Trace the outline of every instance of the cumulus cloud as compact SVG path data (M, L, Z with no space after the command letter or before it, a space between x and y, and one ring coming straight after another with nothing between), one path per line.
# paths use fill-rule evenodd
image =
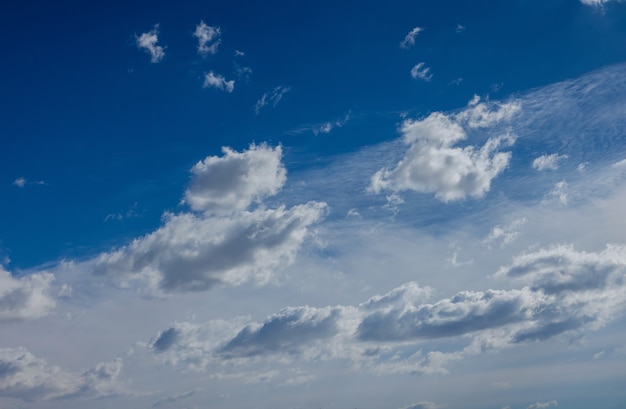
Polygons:
M544 154L534 159L532 165L533 168L539 171L548 170L557 170L559 165L560 161L568 158L568 155L550 154L551 155Z
M505 290L461 291L452 296L433 300L434 290L410 282L355 306L341 305L322 307L301 306L284 308L264 321L226 327L222 324L217 336L200 335L198 324L178 324L159 333L149 345L156 355L166 355L171 362L193 362L197 368L206 370L209 361L221 365L225 359L239 364L266 359L283 362L339 359L352 361L358 368L379 373L445 373L448 363L489 350L508 348L520 343L539 342L561 336L579 336L584 330L596 329L621 315L626 307L626 247L613 245L600 252L578 252L567 246L548 248L514 258L512 264L497 271L494 277L522 283L522 288ZM459 349L442 351L436 349L444 339L469 340L469 344Z
M554 400L547 402L539 402L532 404L527 407L527 409L544 409L549 408L554 406L558 406L558 401Z
M235 82L234 80L226 80L224 76L216 74L212 71L207 72L209 73L205 73L205 76L203 86L205 89L210 87L225 91L229 93L233 93Z
M418 34L424 30L423 28L419 27L414 27L405 37L401 42L399 47L403 48L408 49L415 45L415 39Z
M55 307L56 303L53 297L49 294L51 282L55 279L51 273L41 273L33 274L18 278L14 278L10 273L6 271L0 266L0 322L18 320L39 318L45 316Z
M255 105L254 109L256 114L258 115L261 109L269 104L271 104L275 107L281 100L285 94L291 90L291 86L276 86L272 91L268 93L264 93Z
M78 375L48 364L45 360L36 357L24 348L1 348L0 353L0 395L29 401L57 399L79 396L101 397L113 394L121 394L128 393L127 389L120 385L117 380L123 367L123 359L117 358L108 362L99 363L92 369Z
M400 128L405 144L409 147L403 159L392 169L382 168L372 176L369 191L378 193L384 190L399 191L410 190L426 193L434 193L436 198L445 202L463 199L468 196L481 197L490 189L491 181L507 167L512 153L499 151L501 147L511 146L516 139L509 134L489 138L482 147L478 148L474 146L456 147L457 143L467 139L466 129L481 129L502 121L509 120L519 109L519 104L514 102L502 104L488 105L475 96L467 109L455 115L448 115L436 112L423 119L417 120L406 119Z
M111 277L123 286L131 286L134 282L151 291L164 292L205 290L217 284L234 285L251 282L261 285L270 282L275 271L293 262L297 252L310 232L310 227L326 214L326 203L311 202L291 207L266 208L260 201L265 197L275 194L286 181L286 173L281 161L281 147L272 148L265 145L252 145L249 150L240 153L224 147L222 157L209 157L192 167L193 176L183 200L202 215L192 213L166 214L162 227L117 250L102 254L93 262L96 273ZM258 207L249 209L254 201Z
M430 68L425 66L425 62L420 62L413 67L410 72L412 78L415 79L419 79L423 80L427 82L431 80L433 76L430 72Z
M157 45L158 42L159 24L156 24L150 32L142 33L140 36L136 36L136 44L138 48L144 50L151 55L151 63L158 63L164 58L165 54L164 47Z
M266 145L256 145L252 144L247 151L238 152L226 147L222 148L223 156L210 156L197 163L191 170L193 176L185 194L185 201L193 210L213 214L228 214L246 209L254 201L258 201L265 197L276 194L282 187L286 180L286 170L281 162L282 156L282 149L280 145L274 148Z
M198 45L197 50L199 55L205 56L209 54L216 54L219 46L221 42L220 38L221 32L220 27L209 26L202 21L196 27L194 32L194 36L198 39Z

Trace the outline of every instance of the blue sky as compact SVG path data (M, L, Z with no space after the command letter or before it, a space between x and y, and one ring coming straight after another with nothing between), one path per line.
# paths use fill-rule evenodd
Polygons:
M208 408L326 408L455 409L623 408L626 398L623 388L626 363L626 217L626 4L617 0L552 0L548 1L336 2L121 3L29 2L0 5L0 41L3 48L0 177L0 406L8 408Z

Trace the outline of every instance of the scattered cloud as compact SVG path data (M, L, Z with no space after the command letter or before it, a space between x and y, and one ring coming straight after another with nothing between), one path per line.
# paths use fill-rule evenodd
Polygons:
M245 53L239 50L235 50L234 53L235 57L241 57L245 56Z
M18 177L20 178L15 179L12 185L16 186L20 188L23 188L26 184L26 179L22 177Z
M322 134L326 134L330 133L334 129L343 127L350 119L350 113L348 113L343 118L338 120L325 122L321 124L315 125L312 127L312 131L315 135Z
M497 225L492 228L487 238L483 242L487 247L491 248L491 245L497 242L501 243L500 244L499 248L503 248L509 245L517 239L521 234L519 230L527 221L525 217L518 219L511 222L509 225L505 226Z
M461 33L466 30L466 27L465 26L461 24L457 24L456 29L455 29L457 33Z
M14 278L10 273L6 271L0 266L0 322L39 318L49 314L56 304L54 298L49 294L52 281L54 280L54 275L50 273L37 273L18 278Z
M326 212L326 203L312 202L291 207L267 208L260 203L262 198L275 194L286 180L285 170L281 162L281 147L272 148L265 145L252 145L249 150L239 153L224 147L222 157L209 157L192 167L193 176L185 195L185 202L203 215L189 213L165 214L163 226L117 250L101 254L94 262L95 273L111 277L122 286L130 286L134 283L151 292L204 291L217 284L236 285L251 281L260 285L268 283L278 269L292 263L300 246L309 234L309 227L321 219ZM248 208L255 202L258 206L252 209Z
M415 44L415 39L418 34L424 30L423 28L419 27L414 27L405 37L401 42L400 45L401 48L408 49L414 46Z
M527 407L527 409L546 409L554 406L558 406L558 401L554 400L547 402L539 402L532 404Z
M432 402L424 401L425 402L421 402L406 406L402 407L401 409L437 409L440 407L439 406Z
M216 74L212 71L207 72L209 73L205 73L205 76L203 86L205 88L213 87L218 89L223 90L229 93L233 93L235 82L234 80L226 80L224 76Z
M221 41L220 39L221 33L220 27L214 26L210 26L201 21L196 27L194 32L194 36L198 39L198 45L197 50L199 55L205 56L212 54L216 54Z
M140 36L136 36L136 44L138 48L144 50L151 55L151 63L158 63L164 58L165 54L164 47L156 44L158 43L159 24L156 24L150 32L142 33Z
M36 357L24 348L1 348L0 353L0 395L28 401L59 399L79 396L102 397L114 394L128 394L128 390L118 383L117 379L121 372L123 365L123 360L118 358L108 362L100 363L90 370L80 375L74 374L55 366L51 366L44 360Z
M558 170L559 162L569 157L566 155L560 155L555 153L549 155L545 154L538 157L533 160L532 167L538 171L549 170Z
M556 183L553 189L548 193L548 197L556 198L561 205L567 205L568 203L569 191L569 187L568 183L564 181L561 181Z
M291 90L291 86L277 86L269 93L264 93L255 105L254 109L256 114L258 115L261 109L267 105L271 104L275 107L281 100L285 94Z
M226 147L222 148L223 156L210 156L194 165L191 170L192 178L185 194L185 201L193 210L213 214L228 214L246 209L255 201L259 201L264 197L276 194L282 187L287 179L286 170L282 163L282 149L280 145L274 148L267 145L253 145L243 152L238 152Z
M516 102L488 105L475 96L467 109L455 115L448 115L436 112L423 119L418 120L406 119L400 129L404 141L409 147L404 157L393 169L383 168L372 176L369 191L377 194L383 190L399 191L410 190L426 193L435 193L435 197L444 202L463 199L468 196L481 197L489 190L491 181L508 166L511 152L499 152L500 146L511 146L516 139L509 134L489 138L480 149L473 146L457 147L453 145L468 138L465 128L472 129L483 128L502 121L508 121L520 108Z
M410 73L412 78L416 79L420 79L428 82L429 81L431 80L433 76L430 72L430 68L425 66L425 62L420 62L411 69Z

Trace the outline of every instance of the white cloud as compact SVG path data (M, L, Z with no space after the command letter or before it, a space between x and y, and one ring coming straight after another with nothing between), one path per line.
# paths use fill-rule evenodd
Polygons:
M595 6L603 6L604 4L609 2L613 0L580 0L581 3L586 5ZM624 1L622 0L615 0L618 2Z
M569 196L568 192L569 190L569 186L567 182L563 181L556 183L552 190L548 193L548 197L552 197L558 199L558 202L562 205L567 205Z
M416 79L420 79L428 82L429 81L431 80L433 76L430 72L430 68L425 66L425 62L420 62L411 69L410 73L412 78Z
M220 27L209 26L202 21L196 27L194 32L194 36L198 39L198 45L197 49L199 54L203 56L210 54L216 54L219 46L221 42L220 38L221 32Z
M415 39L418 34L424 30L423 28L419 27L414 27L405 37L400 43L400 47L406 49L410 48L415 45Z
M265 197L276 194L282 187L286 180L286 170L281 162L282 156L282 149L280 145L274 148L266 145L251 145L248 150L238 152L226 147L222 148L223 156L210 156L194 165L191 171L193 176L185 193L185 202L189 204L192 209L210 214L228 214L246 209L254 201L258 201Z
M326 134L330 133L334 129L343 127L350 119L350 113L347 113L344 118L335 121L331 121L325 122L321 124L315 125L312 127L312 131L315 135L322 134Z
M271 281L277 270L292 263L301 245L310 233L310 227L325 215L327 207L325 203L312 202L287 208L283 206L271 209L262 205L261 199L276 193L286 181L285 170L281 162L281 147L272 148L265 145L252 145L250 149L241 153L224 148L224 157L209 157L192 167L193 176L184 198L192 209L204 213L200 215L186 213L165 215L162 227L117 250L101 254L94 262L95 273L108 275L124 287L136 284L150 292L201 291L218 284L234 286L249 282L262 285ZM252 210L248 209L255 201L259 205Z
M547 402L539 402L532 404L527 407L527 409L544 409L549 408L554 406L558 406L558 401L554 400Z
M504 248L516 240L520 235L519 229L526 223L526 218L521 218L515 220L506 226L497 225L492 228L487 238L482 242L491 249L491 244L495 242L500 242L500 248Z
M29 401L60 399L79 396L101 397L113 394L127 394L128 390L118 383L117 379L122 371L123 363L121 358L97 364L94 368L79 375L67 371L55 366L51 366L44 360L36 357L24 348L0 348L0 396L6 396Z
M22 177L18 177L20 178L15 179L12 185L16 186L20 188L22 188L24 187L26 183L26 179Z
M151 55L151 62L156 63L160 62L165 56L164 47L157 45L158 42L159 24L156 24L150 32L143 33L139 36L136 36L136 44L139 49L143 49Z
M285 94L291 90L291 86L277 86L269 93L264 93L255 105L254 109L256 114L258 115L261 109L267 105L271 104L275 107L281 100Z
M235 82L234 80L226 80L224 76L216 74L212 71L207 72L209 73L205 73L205 75L203 87L206 88L211 87L223 90L229 93L233 92L234 88Z
M549 155L545 154L538 157L533 160L532 167L538 171L549 170L558 170L559 161L569 158L567 155L560 155L555 153Z
M459 33L461 33L466 30L466 27L465 26L461 24L457 24L456 28L456 32Z
M427 193L434 193L436 198L445 202L463 199L468 196L481 197L490 189L491 180L507 167L511 156L510 152L499 152L500 146L511 146L514 142L514 137L509 134L489 138L483 146L477 149L473 146L457 147L453 146L467 137L464 126L470 129L483 128L501 121L509 120L520 108L516 102L489 106L476 98L470 102L469 108L455 115L451 116L436 112L421 120L405 120L400 128L405 143L410 146L403 159L392 169L382 168L372 176L369 191L376 193L385 190L397 191L410 190Z
M5 321L40 318L49 314L56 304L54 299L49 293L50 289L50 285L54 278L53 274L47 273L40 273L24 276L20 278L13 278L10 273L6 271L0 265L0 322Z

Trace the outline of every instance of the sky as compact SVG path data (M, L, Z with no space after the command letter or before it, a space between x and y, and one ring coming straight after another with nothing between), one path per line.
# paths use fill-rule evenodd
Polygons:
M344 1L114 2L5 2L0 5L1 87L0 138L0 407L9 409L96 408L483 409L624 408L626 399L626 3L618 0L402 1Z

